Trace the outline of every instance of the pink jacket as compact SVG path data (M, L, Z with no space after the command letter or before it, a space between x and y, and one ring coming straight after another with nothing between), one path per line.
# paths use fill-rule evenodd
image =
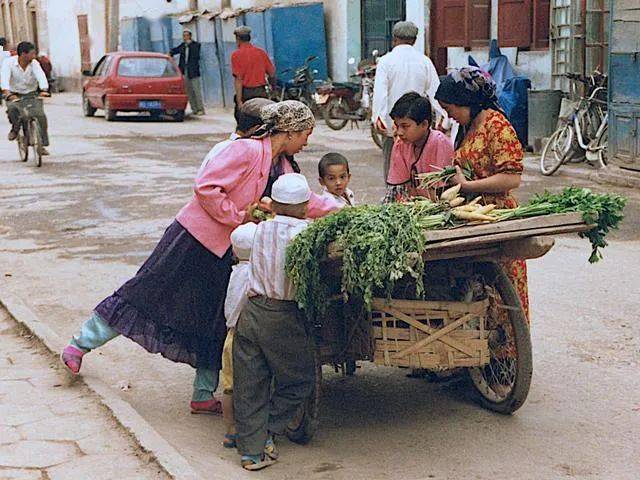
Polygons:
M176 220L206 248L219 257L223 256L230 246L230 233L242 223L247 208L251 203L259 201L266 187L272 165L271 141L268 137L262 140L244 139L234 141L209 161L204 169L195 179L194 196L178 213ZM308 213L309 218L318 218L340 208L337 202L312 194L309 204ZM286 160L283 169L284 173L293 173L293 168Z
M415 157L413 144L396 139L391 154L390 167L387 179L388 185L399 185L404 184L412 180L412 174L417 173L426 173L452 165L454 150L451 140L442 132L435 130L431 130L428 140L421 153L420 158L416 159Z

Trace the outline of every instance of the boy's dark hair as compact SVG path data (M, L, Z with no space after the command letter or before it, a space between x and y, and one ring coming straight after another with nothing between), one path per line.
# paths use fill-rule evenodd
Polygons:
M2 48L6 47L7 41L6 43L6 38L4 37L0 37L0 46L4 47Z
M431 105L429 99L415 92L408 92L398 99L391 110L390 117L394 120L402 118L408 118L415 121L418 125L426 120L430 124L432 120L432 114Z
M263 124L263 121L259 118L245 113L241 111L238 112L237 126L236 130L240 132L245 133L252 129L252 128L257 127Z
M27 42L20 42L17 47L17 54L20 55L30 53L30 52L35 50L35 46L33 43Z
M343 165L347 168L347 173L350 173L349 169L349 165L348 161L346 157L339 153L332 152L324 155L320 160L318 167L319 176L322 178L326 175L326 169L331 166L338 165Z
M250 42L251 40L251 34L249 33L245 33L247 34L241 33L243 34L236 34L237 39L243 42Z

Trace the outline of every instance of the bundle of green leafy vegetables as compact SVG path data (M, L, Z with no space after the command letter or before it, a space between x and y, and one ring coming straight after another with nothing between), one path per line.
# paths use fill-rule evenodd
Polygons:
M321 262L327 258L330 243L334 243L335 249L342 252L341 293L346 297L355 296L362 299L366 308L370 309L373 294L382 291L389 297L397 281L407 275L415 278L417 295L424 293L423 278L425 265L423 259L425 244L424 230L447 228L460 225L460 220L451 215L451 209L446 202L435 202L425 199L416 199L412 202L381 205L366 205L345 209L314 222L294 239L287 252L286 271L296 289L296 300L309 316L315 316L324 312L330 289L321 276ZM557 194L547 192L537 195L525 205L512 209L501 209L491 212L497 221L560 213L582 212L586 224L596 224L593 229L579 236L589 238L593 249L589 261L593 263L603 258L599 250L607 245L605 236L621 222L626 199L616 194L597 194L587 189L570 187Z

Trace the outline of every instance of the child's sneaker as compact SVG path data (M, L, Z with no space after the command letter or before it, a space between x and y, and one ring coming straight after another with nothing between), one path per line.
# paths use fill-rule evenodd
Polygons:
M82 358L85 352L74 346L70 344L64 348L60 358L62 362L71 373L78 376L81 366L82 362Z
M267 467L276 463L276 461L268 456L263 454L264 455L242 455L241 460L241 464L244 469L251 471L255 471L263 469Z
M190 405L192 414L201 414L222 415L222 403L214 397L210 399L205 401L191 401Z

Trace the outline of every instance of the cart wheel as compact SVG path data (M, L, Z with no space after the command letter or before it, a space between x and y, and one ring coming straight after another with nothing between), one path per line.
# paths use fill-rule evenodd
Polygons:
M489 334L490 363L483 367L468 368L468 373L480 404L487 409L503 414L511 414L523 406L529 391L532 374L532 353L530 333L520 301L513 284L500 266L494 263L479 264L487 286L492 287L495 293L490 306L487 329L491 330Z
M356 372L357 369L357 365L355 360L347 360L345 363L345 374L348 376L354 376Z
M322 373L322 366L318 352L316 350L315 359L315 380L312 392L291 421L287 427L286 434L290 441L303 445L309 443L318 427L318 416L320 400Z

